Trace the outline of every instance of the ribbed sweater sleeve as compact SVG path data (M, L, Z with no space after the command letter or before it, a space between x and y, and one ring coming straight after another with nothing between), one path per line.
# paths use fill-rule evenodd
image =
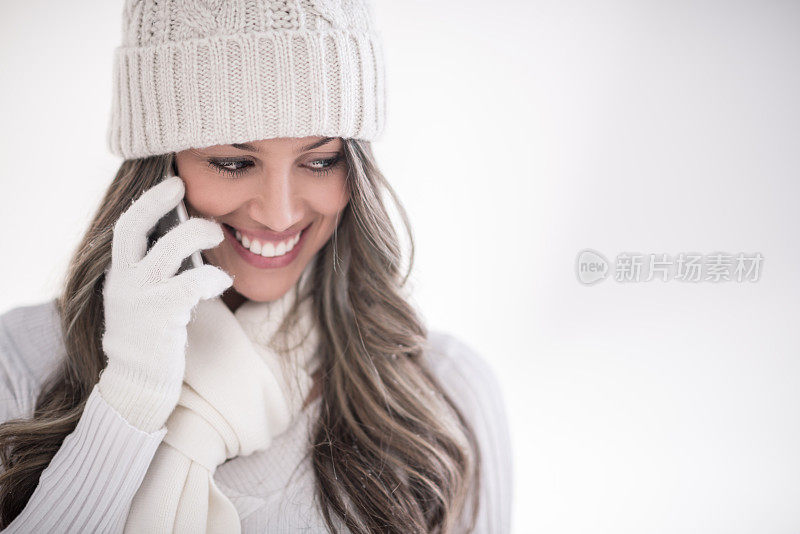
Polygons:
M62 445L40 477L39 483L24 509L2 533L57 532L121 532L132 500L166 431L166 427L149 434L132 426L103 400L96 385L87 400L83 413L74 431L65 438Z
M67 436L47 467L42 471L39 482L25 508L2 532L11 533L49 532L53 533L104 532L122 532L131 502L144 477L157 448L168 430L164 427L151 433L147 433L131 425L104 400L96 385L90 394L74 431ZM21 350L7 333L19 327L7 322L25 319L24 314L14 313L0 317L0 413L3 422L15 418L27 418L32 415L37 389L37 382L26 370L31 362L25 362Z

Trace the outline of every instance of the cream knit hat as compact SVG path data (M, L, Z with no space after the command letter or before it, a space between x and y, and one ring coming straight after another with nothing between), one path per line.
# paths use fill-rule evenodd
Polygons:
M106 138L111 152L126 159L157 155L186 149L280 137L326 136L376 140L385 124L385 94L383 52L368 0L124 0L122 43L114 52L112 110Z

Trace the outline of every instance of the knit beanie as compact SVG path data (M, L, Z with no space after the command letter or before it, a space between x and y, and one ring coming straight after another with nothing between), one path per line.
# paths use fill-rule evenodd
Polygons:
M111 152L128 160L187 149L281 137L324 136L376 140L385 124L385 97L383 52L369 0L124 0L121 45L114 50L112 108L106 139Z

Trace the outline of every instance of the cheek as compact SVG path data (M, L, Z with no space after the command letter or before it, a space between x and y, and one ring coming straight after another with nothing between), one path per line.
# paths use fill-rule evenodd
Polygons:
M213 217L223 215L231 211L233 203L229 188L217 181L204 179L193 180L190 178L183 178L186 185L186 191L184 200L187 202L187 209L195 212L207 217L211 216Z
M349 200L349 192L347 187L345 177L316 185L307 197L311 208L320 215L327 217L335 217L339 212L345 208Z
M176 161L178 172L185 185L185 192L184 201L190 215L205 217L215 217L225 214L231 210L230 188L221 180L208 178L209 171L206 164L189 154L182 152L177 154Z

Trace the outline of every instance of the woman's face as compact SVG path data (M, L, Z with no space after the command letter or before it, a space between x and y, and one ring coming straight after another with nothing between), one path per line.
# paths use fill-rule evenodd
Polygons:
M190 215L213 219L222 225L225 238L217 247L201 252L207 262L219 267L234 277L233 287L223 296L235 300L273 301L285 294L298 280L304 268L329 239L335 228L339 214L347 205L349 198L346 181L347 168L341 139L324 137L266 139L247 144L217 145L200 149L189 149L176 153L177 170L186 187L184 202ZM244 238L244 246L236 237L237 230Z

